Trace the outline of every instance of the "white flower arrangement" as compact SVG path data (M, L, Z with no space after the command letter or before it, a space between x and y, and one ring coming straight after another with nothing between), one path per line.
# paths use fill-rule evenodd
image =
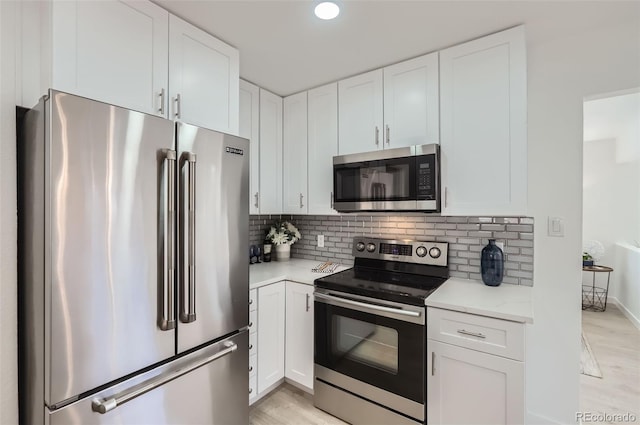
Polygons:
M301 239L301 235L297 228L294 225L287 221L277 221L270 229L265 238L265 240L271 241L272 244L279 245L291 245L300 239Z

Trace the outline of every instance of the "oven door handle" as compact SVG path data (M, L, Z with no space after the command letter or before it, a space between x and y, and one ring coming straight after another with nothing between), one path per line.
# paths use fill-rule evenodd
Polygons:
M319 293L314 293L316 299L332 301L338 302L354 306L383 312L396 314L410 317L417 318L421 316L420 312L404 310L396 308L388 307L361 302L336 296Z

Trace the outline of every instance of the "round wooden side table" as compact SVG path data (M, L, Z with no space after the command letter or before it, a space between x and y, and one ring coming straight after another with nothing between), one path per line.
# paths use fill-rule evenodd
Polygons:
M594 265L590 266L583 266L582 271L593 272L592 285L582 285L582 310L589 310L602 312L606 310L608 291L610 280L610 275L613 270L611 267L600 265ZM596 273L607 273L607 278L606 287L596 286Z

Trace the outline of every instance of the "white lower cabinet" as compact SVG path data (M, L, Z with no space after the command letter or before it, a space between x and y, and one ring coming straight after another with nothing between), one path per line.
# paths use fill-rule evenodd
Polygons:
M284 349L285 339L285 282L282 281L258 288L258 333L257 337L258 345L257 383L259 395L284 377L285 363Z
M438 309L428 308L427 344L429 352L427 358L427 422L431 424L510 424L523 424L525 408L524 393L524 358L519 356L524 350L524 324ZM508 347L504 353L513 353L514 359L492 354L497 342L498 347ZM522 350L509 344L522 345Z
M249 362L249 405L264 396L286 377L290 381L309 392L313 391L314 341L314 320L313 285L304 284L288 281L280 281L250 291Z
M314 343L314 319L313 286L287 281L286 286L286 333L285 356L285 377L311 390L313 389Z

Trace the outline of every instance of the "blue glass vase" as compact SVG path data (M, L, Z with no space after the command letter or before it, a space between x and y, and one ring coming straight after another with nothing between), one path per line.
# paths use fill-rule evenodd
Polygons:
M483 282L489 286L499 286L503 280L504 272L504 256L503 252L495 243L495 239L489 239L489 244L482 249L481 256L481 273Z

